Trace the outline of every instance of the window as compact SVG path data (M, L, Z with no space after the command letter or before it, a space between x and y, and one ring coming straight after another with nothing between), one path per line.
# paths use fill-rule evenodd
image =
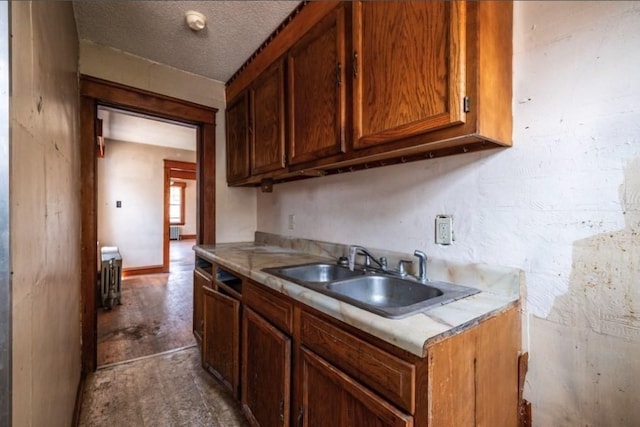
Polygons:
M169 219L171 225L185 225L185 192L186 182L173 182L170 184L169 205Z

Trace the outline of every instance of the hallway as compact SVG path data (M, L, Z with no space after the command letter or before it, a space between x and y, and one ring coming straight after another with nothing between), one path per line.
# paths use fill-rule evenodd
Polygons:
M190 426L243 427L247 425L239 405L231 396L230 392L201 367L200 357L192 331L193 275L194 263L193 240L170 241L170 273L134 276L123 279L122 305L114 307L111 311L98 309L98 370L88 375L85 381L79 425L84 427L115 426Z
M194 254L192 250L195 240L170 241L170 273L133 276L124 278L122 282L122 305L116 306L110 311L98 308L98 367L195 345L192 328L193 280Z

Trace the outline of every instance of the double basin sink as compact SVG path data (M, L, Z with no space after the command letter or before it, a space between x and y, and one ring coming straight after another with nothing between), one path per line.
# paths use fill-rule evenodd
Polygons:
M389 318L402 318L421 312L429 308L448 303L478 293L480 290L444 282L430 281L425 284L409 279L382 273L372 273L359 270L352 271L345 267L328 263L312 263L306 264L271 268L267 268L262 271L348 303L373 313Z

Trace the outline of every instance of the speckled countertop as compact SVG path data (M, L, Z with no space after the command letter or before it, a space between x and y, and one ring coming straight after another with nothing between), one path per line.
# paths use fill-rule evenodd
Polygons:
M301 246L256 235L256 242L194 246L195 253L200 257L219 264L320 311L420 357L426 356L426 347L430 342L451 334L484 318L509 307L519 299L522 276L521 272L515 269L495 268L477 264L469 265L455 265L429 260L429 278L478 288L482 292L441 306L433 307L421 313L401 319L388 319L369 312L264 272L264 268L324 261L335 262L336 258L327 256L327 245L332 250L342 250L340 246L326 244L321 251L316 250L323 242L315 242L309 247L308 241L296 240L295 244L303 241L304 252L291 246ZM286 243L278 246L268 243Z

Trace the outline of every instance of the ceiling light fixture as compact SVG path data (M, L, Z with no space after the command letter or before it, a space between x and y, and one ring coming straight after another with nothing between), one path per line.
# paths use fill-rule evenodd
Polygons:
M205 15L199 12L195 11L187 11L185 14L185 18L188 26L195 31L199 31L205 28L206 24L206 19Z

